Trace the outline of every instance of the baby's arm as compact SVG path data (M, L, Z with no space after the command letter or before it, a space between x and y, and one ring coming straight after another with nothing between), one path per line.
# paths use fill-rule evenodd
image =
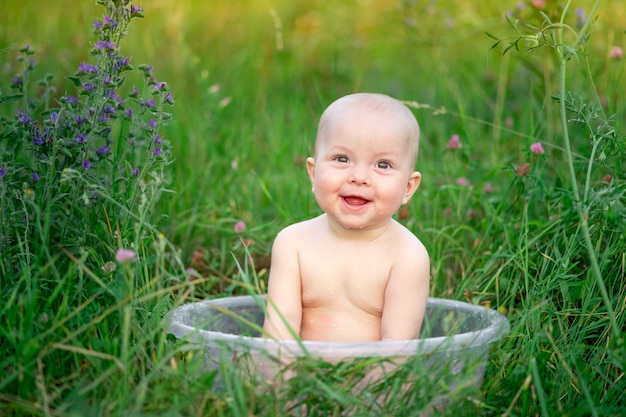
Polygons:
M424 317L429 288L430 276L430 260L426 250L420 242L418 245L410 245L410 251L402 251L392 270L385 290L383 311L381 325L381 340L405 340L417 338Z
M272 255L268 285L267 308L267 313L264 324L264 329L268 336L278 339L294 339L294 336L299 336L301 324L302 310L301 281L296 242L297 234L292 226L280 232L275 239L272 250Z

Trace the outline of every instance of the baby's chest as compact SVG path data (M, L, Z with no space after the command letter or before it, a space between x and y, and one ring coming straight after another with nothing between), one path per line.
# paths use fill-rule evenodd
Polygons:
M389 267L383 262L356 257L324 255L322 250L319 256L313 256L301 259L300 266L303 303L310 306L339 306L343 304L353 305L366 310L376 310L382 307L385 290L390 271Z

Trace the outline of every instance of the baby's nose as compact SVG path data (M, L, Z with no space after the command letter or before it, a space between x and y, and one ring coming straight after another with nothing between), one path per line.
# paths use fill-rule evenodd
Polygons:
M352 169L350 179L350 183L361 184L369 184L370 180L370 171L368 167L357 164L355 164Z

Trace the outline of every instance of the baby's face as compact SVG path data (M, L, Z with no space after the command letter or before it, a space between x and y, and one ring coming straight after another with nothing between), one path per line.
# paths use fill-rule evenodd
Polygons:
M335 222L348 229L374 229L387 226L389 220L402 204L406 203L419 184L419 173L414 172L412 153L416 145L412 143L404 120L389 112L358 109L345 111L341 115L332 119L318 137L315 158L306 162L313 185L313 190L318 204Z

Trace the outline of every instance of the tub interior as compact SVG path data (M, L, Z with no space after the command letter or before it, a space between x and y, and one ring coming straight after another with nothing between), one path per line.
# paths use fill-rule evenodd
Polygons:
M260 337L260 333L264 319L264 313L265 297L237 297L223 302L219 299L206 302L196 305L194 309L176 318L184 324L197 330L251 337ZM425 316L420 335L420 339L454 336L460 334L482 330L493 324L493 315L485 314L485 311L476 310L476 306L486 311L488 309L477 306L467 305L474 308L463 308L462 303L454 302L446 303L447 300L428 300Z

